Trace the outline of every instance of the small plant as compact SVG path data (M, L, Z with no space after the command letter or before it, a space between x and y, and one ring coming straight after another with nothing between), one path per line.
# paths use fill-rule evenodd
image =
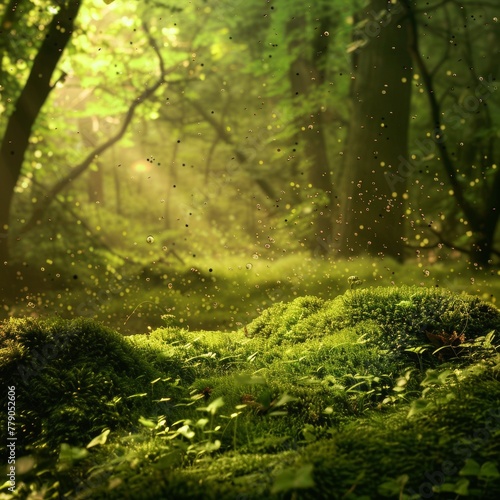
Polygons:
M422 356L426 351L427 353L428 347L426 346L417 346L415 347L410 347L404 350L406 352L410 352L416 354L418 359L421 374L422 373L424 373L423 356Z
M496 332L492 331L484 336L479 337L475 338L472 342L468 342L461 344L461 347L468 350L469 353L468 356L471 361L476 361L481 360L487 358L491 356L499 350L499 346L494 343L495 337L495 333Z
M348 277L348 283L351 291L352 290L353 290L358 286L362 284L362 280L358 277L353 275L353 276Z
M165 327L173 327L177 326L177 321L175 315L171 314L163 314L161 315L161 319L163 322Z
M230 423L232 422L233 424L233 448L236 452L237 446L237 424L239 415L243 414L243 409L247 408L247 404L239 404L241 405L236 405L235 409L238 410L234 412L229 416L221 415L221 418L224 418L229 419L228 425L226 429L228 428Z
M409 391L408 388L414 369L410 369L405 372L405 374L397 379L395 384L392 389L394 394L390 394L384 398L381 405L394 404L400 401L408 401L412 395L417 394L417 391Z

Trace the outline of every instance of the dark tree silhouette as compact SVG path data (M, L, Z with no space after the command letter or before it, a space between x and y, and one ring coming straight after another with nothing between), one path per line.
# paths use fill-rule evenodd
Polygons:
M391 175L396 175L400 166L408 157L408 138L412 69L412 63L408 43L408 29L403 10L396 4L392 5L384 0L373 0L357 16L358 21L374 28L363 32L366 36L360 40L355 40L359 46L353 55L352 106L347 155L344 167L342 195L344 199L339 219L342 223L339 229L341 254L348 256L362 253L391 256L399 260L403 260L404 242L405 208L402 196L406 189L406 181L395 184L388 181Z
M451 156L447 146L446 135L442 133L443 117L442 106L436 92L432 74L421 55L419 44L417 13L411 1L403 0L403 4L409 21L410 51L423 80L428 98L433 128L433 139L439 151L439 155L450 185L453 191L453 196L459 209L465 216L472 234L470 248L461 250L469 254L472 262L481 265L488 265L491 261L493 254L499 255L499 251L494 248L494 240L500 218L500 169L496 169L495 173L491 176L491 181L483 180L484 192L483 198L479 203L476 199L472 200L467 196L468 183L461 180L457 166ZM485 116L487 124L491 128L491 119L488 106L484 105L480 110ZM440 242L455 249L457 244L448 241L439 233L435 233ZM494 154L489 154L490 168L493 172ZM476 154L472 153L469 159L473 161ZM473 145L468 148L474 150ZM473 72L473 66L469 67ZM471 137L470 142L474 141Z
M72 0L59 3L59 9L52 19L47 28L45 36L34 59L29 76L16 101L7 123L0 147L0 230L2 234L0 241L0 288L6 291L9 281L8 265L9 261L8 239L10 223L10 214L14 190L19 178L32 129L35 122L54 85L51 83L54 72L72 35L75 21L81 2Z

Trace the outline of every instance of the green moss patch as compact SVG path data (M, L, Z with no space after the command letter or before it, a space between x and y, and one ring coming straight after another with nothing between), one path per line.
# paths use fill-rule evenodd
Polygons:
M142 395L149 382L160 374L150 365L118 334L90 321L82 320L65 321L61 320L44 321L13 319L2 324L0 342L0 377L7 385L16 387L16 427L20 435L19 443L20 449L42 448L51 450L61 443L83 444L105 427L113 429L130 425L135 419L139 407L143 407Z
M10 385L16 385L19 446L23 468L19 476L19 497L32 490L48 497L97 498L293 498L416 498L439 494L439 498L495 498L500 494L499 445L500 358L498 353L499 311L476 298L436 289L407 287L351 290L331 301L308 296L273 306L244 328L233 332L192 332L182 328L168 327L125 338L89 321L61 321L11 320L1 326L0 375Z

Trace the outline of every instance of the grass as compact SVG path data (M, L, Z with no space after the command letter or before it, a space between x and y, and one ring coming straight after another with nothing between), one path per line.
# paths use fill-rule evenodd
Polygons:
M16 386L16 492L12 494L4 483L0 498L131 498L136 499L181 498L401 498L497 498L500 493L499 451L500 419L500 356L498 352L499 310L477 297L432 287L352 287L337 297L303 295L290 302L277 302L234 331L193 331L173 324L171 316L164 319L169 325L126 338L90 320L65 320L11 319L1 325L0 376L9 386ZM7 415L4 403L0 429L5 443Z

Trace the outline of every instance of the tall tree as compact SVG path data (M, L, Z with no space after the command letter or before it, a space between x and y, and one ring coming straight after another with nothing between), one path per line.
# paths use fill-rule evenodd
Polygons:
M328 125L324 119L326 104L319 102L315 93L326 83L327 61L329 44L328 31L332 29L330 14L327 9L316 20L317 24L313 40L305 40L301 35L307 28L306 16L293 16L287 24L288 40L291 59L289 69L290 86L292 93L292 104L303 111L295 117L294 124L297 130L295 141L304 141L304 152L310 185L312 189L310 202L315 206L312 210L311 233L308 237L308 248L316 255L328 254L332 231L332 204L333 194L332 175L328 152L326 133ZM310 102L309 106L303 105Z
M385 0L373 0L354 16L362 29L355 31L353 59L351 99L352 103L347 153L345 160L341 193L344 197L340 215L340 250L343 255L348 256L366 252L371 255L386 255L403 260L405 215L403 195L406 188L406 182L391 183L393 176L401 177L398 172L405 167L408 157L408 139L412 68L408 37L408 24L400 3L392 3Z
M75 20L80 7L80 2L75 0L67 0L57 3L59 7L46 29L43 40L34 58L28 78L17 99L6 125L0 148L0 230L4 237L0 239L0 287L7 289L9 278L6 265L9 261L8 239L10 220L10 211L15 187L20 176L24 158L33 126L54 85L52 81L53 75L65 49L72 36Z
M336 195L334 185L335 170L332 161L334 142L339 138L338 128L345 123L343 105L334 98L343 82L340 76L345 70L345 62L336 47L343 20L342 9L338 3L327 0L319 0L307 6L300 0L276 0L266 6L265 23L261 23L260 31L253 26L251 18L240 23L250 23L252 29L249 35L253 40L262 38L253 65L257 74L265 76L265 95L273 101L283 130L276 134L280 149L287 152L286 168L273 168L267 175L280 171L286 188L287 206L292 208L286 220L293 219L295 238L315 256L327 254L331 249L333 226L333 205ZM284 167L283 158L277 158L276 166ZM260 12L264 12L263 5L259 3Z

